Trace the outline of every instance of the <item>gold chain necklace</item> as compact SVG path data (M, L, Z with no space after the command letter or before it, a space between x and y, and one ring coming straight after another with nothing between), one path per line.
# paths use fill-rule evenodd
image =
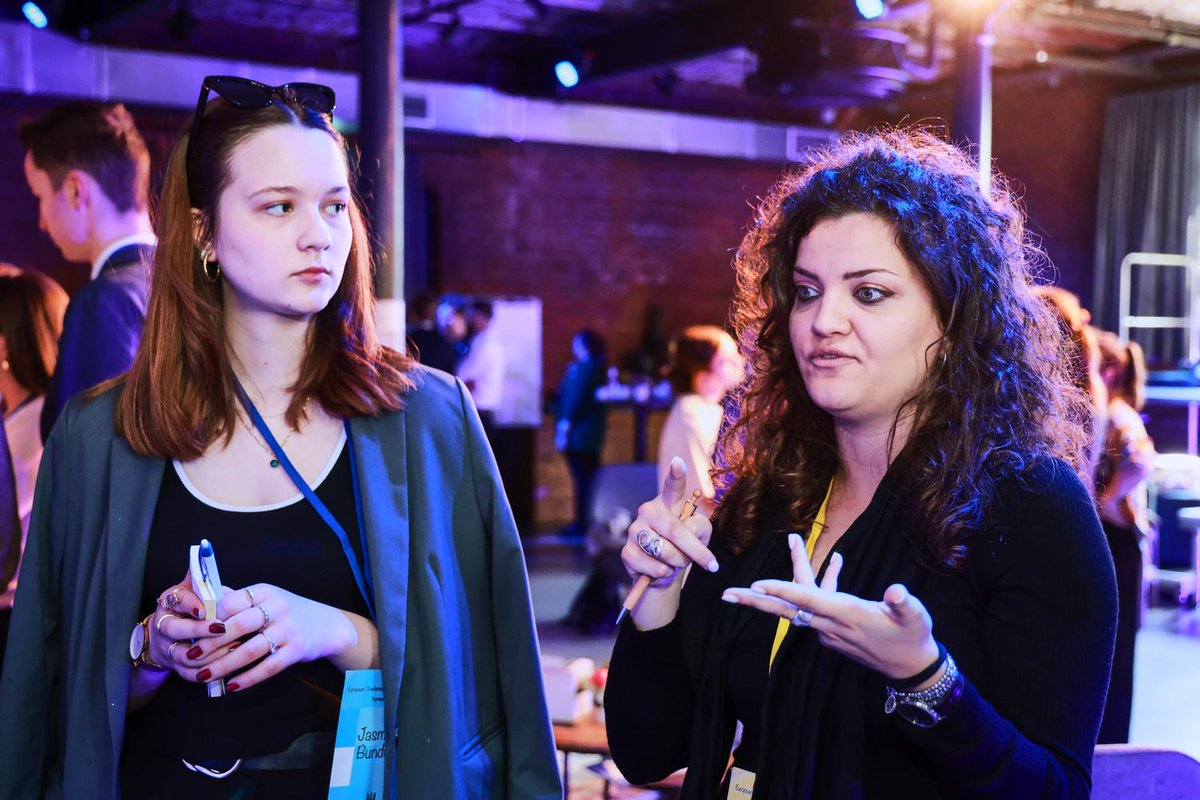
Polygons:
M280 462L273 451L258 432L249 424L242 414L235 414L238 420L249 434L254 442L270 456L269 466L272 468L279 468ZM292 428L289 424L287 433L279 443L280 450L282 451L296 429ZM302 415L307 416L308 401L306 401L302 410Z

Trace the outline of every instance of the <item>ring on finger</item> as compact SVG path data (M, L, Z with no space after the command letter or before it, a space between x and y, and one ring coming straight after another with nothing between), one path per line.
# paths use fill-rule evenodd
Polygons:
M649 530L643 529L636 534L636 542L639 548L648 555L656 559L660 558L662 552L663 542L662 537L656 534L652 534Z
M165 596L166 607L172 610L178 606L181 601L181 596L178 585L170 589Z
M180 640L176 640L171 643L168 648L167 652L169 660L174 660L174 654L175 648L179 646L182 642Z
M246 592L249 599L250 605L252 607L256 605L255 595L250 587L245 587L244 590Z
M807 627L811 625L814 615L812 611L802 608L798 608L796 612L791 619L791 625L799 627Z
M170 612L166 612L158 617L154 626L157 634L165 636L162 630L162 625L165 619L170 618L175 618L179 615Z
M260 631L264 629L269 625L271 619L270 615L265 605L260 605L256 608L259 608L262 613L263 617L263 622L260 627Z
M274 655L279 649L279 647L264 631L260 630L259 633L267 642L269 646L269 655Z

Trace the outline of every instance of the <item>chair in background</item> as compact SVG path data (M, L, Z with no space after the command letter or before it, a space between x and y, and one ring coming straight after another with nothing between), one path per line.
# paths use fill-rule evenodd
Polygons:
M590 508L586 547L594 565L585 582L572 602L564 623L590 634L604 634L612 631L625 593L632 584L620 559L620 550L625 540L628 527L639 506L658 494L656 464L640 462L606 465L600 468L594 480Z
M1143 596L1151 605L1161 584L1168 584L1178 588L1178 602L1192 604L1196 601L1200 556L1200 456L1184 454L1160 454L1155 458L1154 470L1149 479L1150 504L1157 523L1144 547Z
M589 519L592 524L608 519L615 510L623 508L635 516L639 506L655 497L660 488L657 484L657 465L651 462L636 462L605 465L597 473L594 484Z
M1200 797L1200 762L1185 753L1164 748L1119 744L1096 746L1092 773L1092 800L1174 800Z

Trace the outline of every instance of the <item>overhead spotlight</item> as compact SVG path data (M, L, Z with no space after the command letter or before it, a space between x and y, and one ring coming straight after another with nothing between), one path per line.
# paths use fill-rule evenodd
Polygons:
M42 9L34 2L25 2L21 8L23 14L29 23L39 29L43 29L47 27L49 23L48 17Z
M579 83L580 75L579 70L575 63L569 60L560 60L555 64L554 69L555 75L560 85L566 88L572 88Z
M882 17L885 11L884 0L855 0L857 10L862 17L868 20L873 20Z

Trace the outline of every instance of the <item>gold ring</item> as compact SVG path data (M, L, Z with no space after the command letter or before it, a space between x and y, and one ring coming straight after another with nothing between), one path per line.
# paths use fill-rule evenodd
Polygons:
M166 603L168 608L173 610L181 601L181 597L178 586L174 586L166 593Z
M265 605L260 605L256 607L258 607L262 613L263 617L263 622L259 630L265 629L270 622L271 618L269 613Z
M270 639L265 632L260 630L259 633L267 642L269 646L269 655L273 655L279 650L279 646Z
M245 587L244 590L248 595L251 607L256 606L255 595L250 587Z
M171 643L168 648L168 658L174 661L174 652L175 648L179 646L182 642L180 640L176 640Z

